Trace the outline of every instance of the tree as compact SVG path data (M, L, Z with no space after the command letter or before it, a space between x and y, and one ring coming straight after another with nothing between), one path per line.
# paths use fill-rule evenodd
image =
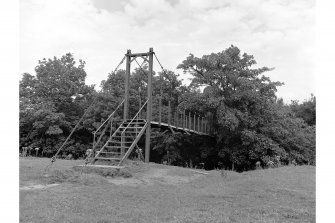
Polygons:
M292 110L296 115L296 117L302 118L308 125L312 126L316 124L316 97L312 94L311 93L311 97L307 100L300 104L299 103L298 101L292 101L290 105L290 106Z
M93 86L87 86L85 83L86 73L84 69L85 65L85 61L79 60L79 65L77 66L72 54L68 53L59 59L55 57L51 59L39 61L35 69L36 76L25 73L20 83L20 145L31 145L41 147L45 153L51 154L69 133L83 114L85 110L92 101L93 96L95 92ZM86 135L91 134L84 130L81 134Z
M295 154L294 158L304 154L302 146L310 135L303 131L304 126L297 120L283 112L282 106L277 101L276 92L278 87L284 84L279 82L273 82L267 77L261 74L272 70L272 68L265 67L257 68L253 68L256 64L254 57L245 53L241 55L240 51L236 46L231 46L223 51L215 54L205 55L199 58L191 54L177 67L192 75L193 79L189 87L193 89L193 93L186 97L188 102L187 106L191 108L197 105L199 110L212 113L213 117L211 121L217 140L217 156L221 157L226 166L233 166L240 171L252 168L257 160L266 160L265 157L272 157L279 155L285 160L289 154ZM294 127L295 132L290 131L296 138L300 137L299 146L293 144L289 140L289 128ZM195 92L204 86L203 92ZM301 161L306 162L305 156ZM297 150L297 154L292 152Z
M206 169L221 168L234 168L239 171L252 169L259 160L264 165L276 156L280 156L283 163L288 163L294 159L301 164L315 162L315 98L312 94L311 99L302 103L294 102L290 105L285 105L282 99L277 99L276 91L283 83L271 81L264 73L273 70L267 67L255 68L256 62L252 55L242 54L237 47L232 46L220 52L202 56L200 59L192 54L177 67L191 74L193 78L189 86L183 85L178 75L171 71L166 70L153 75L152 83L153 95L153 119L158 120L159 97L162 97L162 119L165 123L168 118L168 106L171 102L172 112L186 110L187 114L195 114L205 117L215 138L198 137L168 131L163 133L154 129L152 133L152 159L158 162L168 159L171 164L185 166L194 166L204 163ZM58 149L93 100L93 106L64 149L64 153L72 153L75 158L82 156L87 148L91 148L92 134L120 104L124 97L125 70L120 70L115 73L110 73L106 81L101 81L101 92L95 92L94 87L85 84L86 75L84 62L80 60L78 66L70 53L59 58L44 59L37 64L35 76L24 72L20 85L20 146L32 145L42 147L44 155L51 156ZM148 67L144 65L142 69L136 68L130 77L130 117L134 116L147 99ZM115 115L116 120L122 121L123 111L121 107ZM145 143L140 139L139 145Z

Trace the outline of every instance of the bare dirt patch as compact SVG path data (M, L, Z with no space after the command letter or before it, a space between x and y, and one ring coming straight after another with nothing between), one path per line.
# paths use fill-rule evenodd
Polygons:
M44 189L57 186L61 184L49 184L45 185L39 184L34 184L36 185L23 186L18 189L23 190L29 190L40 189Z
M176 185L181 184L188 183L202 177L202 175L183 168L177 168L159 165L151 164L153 168L144 169L143 171L133 174L133 178L109 178L108 181L109 182L117 185L134 186L161 184L166 185Z

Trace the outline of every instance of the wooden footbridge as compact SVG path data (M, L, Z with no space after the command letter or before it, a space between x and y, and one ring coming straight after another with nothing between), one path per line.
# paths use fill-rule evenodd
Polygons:
M177 132L181 132L185 134L195 134L206 137L210 135L211 130L205 117L202 117L196 114L179 109L176 109L172 115L170 100L167 108L168 112L165 105L164 110L165 115L162 115L162 97L158 97L159 102L155 112L159 114L153 117L153 99L152 90L153 62L154 56L164 72L165 72L152 48L150 48L149 52L132 54L129 49L124 58L119 65L126 59L125 95L124 99L94 133L93 148L86 162L94 165L98 160L109 161L109 165L121 166L135 148L139 149L137 145L141 137L145 134L145 162L149 162L150 156L150 139L152 127L170 131L174 134ZM131 62L136 61L142 71L148 76L147 91L147 99L143 105L139 101L139 109L133 117L129 118L129 85ZM114 128L115 116L119 112L123 109L123 121ZM148 62L149 73L145 72L140 64L135 59L140 56L144 62ZM106 133L110 132L107 138ZM102 142L104 137L106 142ZM114 72L118 69L118 65Z
M153 65L154 56L164 73L165 72L160 62L154 52L150 47L149 52L132 54L129 49L124 57L116 68L113 73L115 73L122 63L126 60L125 79L125 91L124 98L111 114L108 117L97 129L94 133L93 142L93 147L88 155L84 164L97 165L101 161L109 166L120 167L133 151L136 147L137 152L141 151L137 144L141 138L145 136L145 155L144 153L145 162L149 162L150 156L150 139L152 128L156 128L165 132L169 131L174 134L178 132L189 135L194 134L204 137L210 137L211 130L208 123L207 118L194 113L183 108L176 107L172 113L171 105L171 101L168 102L168 106L162 106L162 90L160 96L153 98L152 91ZM135 61L144 74L148 77L147 88L147 99L142 106L141 100L139 100L139 108L136 114L130 117L129 106L129 101L130 97L129 90L130 83L131 63ZM51 161L54 162L59 152L71 136L81 119ZM146 61L148 64L148 72L141 67ZM144 60L141 66L136 59L139 57ZM153 107L153 100L159 100L154 109ZM119 119L123 116L122 120Z

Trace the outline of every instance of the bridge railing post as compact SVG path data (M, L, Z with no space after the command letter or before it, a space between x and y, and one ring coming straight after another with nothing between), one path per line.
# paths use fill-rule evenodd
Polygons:
M198 132L201 132L200 127L200 116L198 116L198 124L197 122L198 126Z
M185 111L184 109L183 118L183 130L185 130L185 124L186 126L185 120L186 122L185 115Z
M178 129L177 118L177 114L175 110L174 115L174 121L173 119L174 126L176 126L177 131Z
M157 98L159 98L159 126L161 126L162 118L162 93L161 91L161 95ZM160 90L162 91L162 89Z
M185 117L184 115L185 124L184 128L187 129L187 123L188 119L187 121L188 117L188 116L185 110Z
M189 118L188 129L191 130L191 112L189 112Z
M168 104L168 125L170 128L171 120L171 102L169 99Z
M195 113L193 119L194 119L193 123L194 121L193 125L193 129L195 133L196 129L196 115Z
M186 112L185 110L183 119L184 121L184 125L183 126L185 130L187 127L187 120L186 116L187 118Z
M180 127L180 122L179 124L180 120L179 115L179 111L177 109L177 125L179 129Z

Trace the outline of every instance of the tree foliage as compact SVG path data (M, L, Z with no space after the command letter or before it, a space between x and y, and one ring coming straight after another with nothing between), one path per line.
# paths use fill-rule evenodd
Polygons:
M316 97L312 94L310 98L302 103L300 105L298 101L292 101L292 103L290 105L291 108L294 113L295 113L296 117L302 118L308 125L312 126L316 124Z
M86 73L84 69L86 63L80 60L78 67L72 55L68 53L60 58L46 59L39 61L35 69L36 77L25 72L20 83L20 146L27 146L29 145L43 148L43 153L48 155L52 154L59 145L69 133L84 112L93 97L94 92L94 88L85 84ZM86 140L79 140L82 138L77 136L77 140L73 140L68 144L81 144L86 142ZM83 150L87 146L82 146ZM85 132L87 130L81 129Z
M167 70L153 74L153 119L158 119L158 103L161 96L163 111L163 120L167 120L169 101L171 104L172 114L179 109L205 117L208 121L213 137L199 137L176 132L153 130L151 144L152 153L151 160L157 162L166 161L173 165L190 166L203 166L208 169L217 168L234 168L239 171L255 168L255 163L260 160L263 165L280 155L282 163L287 164L293 160L301 164L308 163L315 163L315 96L301 104L294 100L289 106L276 97L277 88L284 83L270 80L265 74L274 68L256 67L257 63L253 56L243 53L235 46L231 46L221 52L197 57L191 53L177 68L192 75L192 82L187 86L183 84L178 74ZM75 158L82 157L86 149L92 147L92 134L123 100L124 92L125 71L121 70L109 74L106 80L101 82L99 93L94 90L94 86L85 85L86 74L84 61L80 60L78 65L71 54L67 54L62 57L39 61L35 69L36 75L24 73L20 82L20 145L41 147L45 156L51 156L58 149L90 104L94 101L94 105L64 149L64 153L72 153ZM130 79L130 118L136 113L146 100L148 77L148 67L143 65L143 69L137 68L132 72ZM121 120L123 112L121 108L115 118ZM138 144L141 148L145 145L143 138Z
M236 46L231 46L225 50L216 54L205 55L200 58L196 57L192 54L177 67L190 74L194 77L191 84L192 87L196 88L204 87L203 93L193 93L194 97L188 96L188 101L198 101L194 103L201 107L201 110L210 112L214 115L211 123L214 128L213 132L218 140L217 145L217 154L228 167L233 165L239 170L251 169L259 159L265 164L268 157L281 156L282 160L287 163L293 159L295 159L302 163L312 162L313 158L311 154L315 153L315 137L312 129L307 128L306 124L302 120L298 119L292 114L292 110L286 108L277 103L276 93L277 87L282 85L283 83L271 81L268 77L264 76L263 73L273 70L267 67L253 68L256 63L254 57L245 53L241 55L240 51Z

